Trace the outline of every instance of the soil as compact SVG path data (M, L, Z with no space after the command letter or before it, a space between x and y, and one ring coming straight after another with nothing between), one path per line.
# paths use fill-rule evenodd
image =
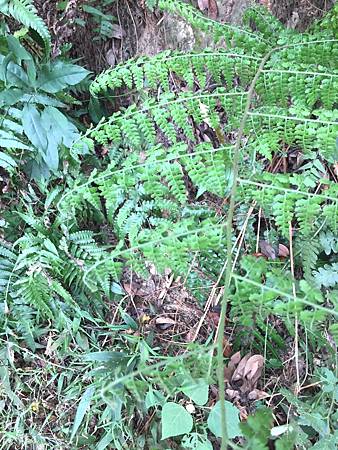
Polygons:
M119 0L107 2L107 6L102 7L102 2L90 2L83 0L69 0L64 10L58 10L59 1L54 0L36 0L35 5L51 31L53 40L52 52L54 57L58 56L66 51L70 45L70 52L66 53L96 74L134 56L147 55L153 55L165 49L188 51L198 46L203 47L209 44L208 39L200 36L196 37L191 27L181 20L170 15L148 11L144 6L144 0ZM302 30L306 28L315 20L323 16L334 4L336 0L217 0L218 13L217 20L223 23L240 24L244 10L255 3L265 4L277 18L290 27ZM83 7L89 4L106 14L113 16L113 28L112 37L104 39L97 29L98 25L95 15L85 12ZM191 4L198 5L197 0L191 0ZM204 14L208 15L208 11L204 10Z

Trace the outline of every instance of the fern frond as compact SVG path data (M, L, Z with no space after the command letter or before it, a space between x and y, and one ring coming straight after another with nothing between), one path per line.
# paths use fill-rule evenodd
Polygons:
M36 9L34 5L33 0L0 0L0 12L8 16L12 17L28 28L31 28L37 32L43 41L45 46L46 52L48 55L50 51L51 41L50 34L46 25L43 20L39 17Z

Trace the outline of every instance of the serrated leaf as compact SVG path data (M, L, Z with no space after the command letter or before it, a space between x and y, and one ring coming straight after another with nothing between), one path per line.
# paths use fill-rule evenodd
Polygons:
M162 411L161 417L162 423L162 440L170 437L182 435L187 434L192 430L193 424L193 420L192 415L188 413L184 407L180 405L173 402L168 402L163 406Z
M95 387L91 386L86 389L79 403L76 413L73 426L72 434L70 439L73 440L73 439L77 432L81 424L88 409L89 408L92 397L95 391Z
M236 437L242 435L242 433L239 426L240 422L239 417L239 410L231 403L225 400L226 418L226 422L227 434L230 440ZM213 408L210 413L207 422L208 427L213 434L218 437L222 437L221 428L221 405L219 400Z

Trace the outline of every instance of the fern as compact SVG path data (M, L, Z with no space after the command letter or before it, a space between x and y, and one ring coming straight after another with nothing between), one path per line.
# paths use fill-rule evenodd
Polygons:
M326 288L328 288L335 287L338 283L338 263L334 263L331 265L326 265L313 273L316 284L320 287L322 286Z
M50 34L47 27L42 19L38 16L37 11L33 3L33 0L0 0L0 12L5 15L12 17L22 24L26 27L31 28L38 33L44 43L47 55L50 52L51 40Z

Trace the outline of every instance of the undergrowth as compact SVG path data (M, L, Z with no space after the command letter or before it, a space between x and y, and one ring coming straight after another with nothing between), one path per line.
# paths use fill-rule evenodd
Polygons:
M21 152L29 150L26 141L0 155L7 182L2 195L0 259L2 417L1 448L64 448L70 441L72 448L212 449L226 433L222 448L264 449L273 444L278 449L305 448L334 449L337 441L336 385L338 228L337 163L338 45L336 29L331 26L338 13L337 5L325 19L303 34L285 28L261 7L247 10L243 30L209 20L182 1L148 1L148 6L180 15L193 26L215 37L216 47L187 53L171 52L130 60L97 76L89 88L95 102L109 104L112 93L130 92L131 103L88 129L81 139L74 130L72 139L60 138L60 158L48 170L48 181L41 170L26 187L20 179ZM165 314L150 304L142 317L136 294L126 287L126 279L167 276L169 269L179 277L200 308L224 293L223 308L234 351L264 355L266 383L260 382L269 399L254 402L242 397L233 402L250 414L241 424L227 390L225 434L219 419L218 392L207 401L217 382L214 348L216 326L205 339L183 339L173 334L171 348L165 353L158 344L155 331L145 325L153 316ZM18 108L10 119L13 133L23 130L37 151L42 128L28 129L17 110L43 119L44 111L63 106L59 103L51 107L44 100ZM33 62L17 45L16 61L6 64L24 77L20 61ZM35 91L43 86L38 80L53 72L56 62L32 78ZM59 90L45 91L54 95L74 84L67 78ZM6 87L12 96L18 89L14 84ZM175 431L169 424L176 418L180 422ZM23 104L19 94L10 106ZM45 396L44 389L52 390L51 399ZM79 72L78 83L88 74ZM134 308L128 309L128 293Z

